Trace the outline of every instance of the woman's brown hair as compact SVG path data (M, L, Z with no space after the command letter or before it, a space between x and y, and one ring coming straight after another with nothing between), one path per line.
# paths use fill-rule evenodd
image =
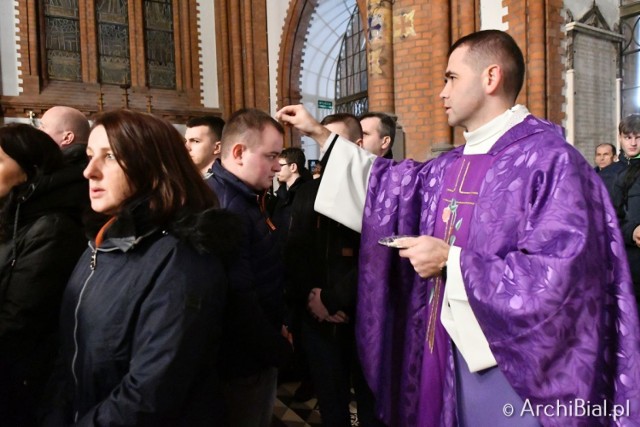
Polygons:
M184 143L182 135L167 121L154 115L126 110L116 110L103 113L95 118L93 127L103 126L107 134L110 146L117 161L122 168L134 193L125 203L125 207L133 202L147 200L152 221L158 224L164 224L175 219L179 211L187 210L193 212L199 212L219 205L217 198L213 192L206 184L190 157Z

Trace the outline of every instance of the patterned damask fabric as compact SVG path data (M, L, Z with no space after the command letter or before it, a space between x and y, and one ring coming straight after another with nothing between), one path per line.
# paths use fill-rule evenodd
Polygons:
M461 254L461 267L469 301L503 373L521 398L532 405L564 403L568 405L580 399L596 403L621 404L631 412L622 417L541 416L542 425L640 425L640 338L637 308L618 224L604 185L579 153L563 140L553 125L532 116L510 130L494 145L489 154L497 157L484 178L470 225L468 242ZM376 244L379 238L393 234L433 234L445 168L463 155L461 147L425 164L407 161L397 164L381 158L373 165L364 215L358 301L357 340L363 368L379 403L378 412L390 426L416 426L419 412L429 409L440 414L441 425L455 425L455 383L451 345L445 334L436 340L434 386L442 389L443 408L419 408L421 372L428 312L427 300L435 281L419 279L408 261L399 259L396 251Z

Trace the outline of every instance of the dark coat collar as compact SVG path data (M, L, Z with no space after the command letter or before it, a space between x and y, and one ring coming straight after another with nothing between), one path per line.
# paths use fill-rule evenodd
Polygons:
M156 235L171 235L193 247L198 253L211 253L219 256L224 259L235 256L239 246L239 236L242 230L240 219L235 215L222 209L212 208L199 212L192 212L185 210L178 212L174 220L167 224L161 225L152 222L148 205L145 200L138 203L132 208L123 210L118 216L115 222L105 231L104 240L101 246L103 250L118 250L125 252L132 250L142 241ZM99 228L93 226L94 236ZM101 221L103 225L106 219L102 217Z

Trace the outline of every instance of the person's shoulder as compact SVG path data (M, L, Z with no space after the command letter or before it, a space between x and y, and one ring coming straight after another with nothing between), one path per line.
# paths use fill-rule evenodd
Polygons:
M301 194L317 193L320 185L321 181L320 179L314 179L312 180L300 183L300 185L297 190L297 197Z
M26 235L29 238L40 238L44 239L53 238L64 236L75 235L84 237L81 224L69 215L62 212L47 212L36 219L28 229Z
M609 169L611 172L616 174L626 169L627 165L625 162L619 161L613 163L606 168L605 169L605 170Z
M239 247L238 243L239 237L243 232L242 220L237 214L225 209L211 208L200 212L185 214L171 224L169 228L170 234L176 237L179 242L185 243L199 253L206 253L215 255L224 260L235 255ZM175 245L180 244L175 241Z
M455 146L451 149L434 158L433 160L439 162L450 162L455 160L459 158L463 153L464 145L458 145L460 146Z
M611 164L601 169L596 167L596 172L604 179L614 179L621 172L626 169L625 163L619 161Z
M71 164L83 164L86 166L88 162L88 158L86 152L87 144L80 143L76 143L65 147L62 150L63 157L66 163Z
M313 180L304 182L298 187L295 193L295 196L292 202L292 206L295 206L295 209L299 209L304 206L308 204L307 208L313 209L313 205L319 190L320 183L321 183L320 179L313 179Z
M507 132L507 134L513 134L515 141L519 140L523 143L519 146L528 151L537 151L543 154L547 152L556 154L566 153L577 154L583 157L565 138L564 131L562 127L548 120L529 115L520 123Z
M214 174L206 180L207 185L212 189L218 198L221 207L227 209L238 212L240 213L242 209L246 209L249 204L239 188L223 178Z
M464 145L461 145L444 152L434 157L429 158L422 162L420 162L410 159L403 160L397 164L404 168L424 170L435 168L443 168L460 158L463 153Z

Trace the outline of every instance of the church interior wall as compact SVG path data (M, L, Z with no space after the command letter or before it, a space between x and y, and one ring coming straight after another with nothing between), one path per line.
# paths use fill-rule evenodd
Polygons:
M16 1L2 1L0 4L0 95L15 96L19 95L19 77L17 65L17 56L16 35L15 31L16 25Z
M564 5L565 9L570 10L574 17L583 17L595 4L602 14L610 29L619 21L619 4L620 0L599 0L595 1L573 0L564 0Z
M503 4L502 0L482 0L480 3L480 8L481 30L490 29L496 29L504 31L508 31L508 23L503 20L507 13L507 9Z
M528 105L533 112L563 124L574 121L576 141L591 140L584 148L577 145L589 159L590 144L611 139L617 120L615 112L617 99L610 96L615 90L616 64L611 62L611 44L585 41L585 47L580 43L573 69L576 81L573 117L567 120L566 83L566 45L564 30L567 10L577 18L588 12L593 3L580 0L459 0L454 3L449 0L395 0L390 21L383 23L382 31L392 32L391 44L369 60L370 67L377 61L386 66L381 76L391 82L391 104L378 87L372 87L370 110L379 109L397 115L405 135L407 156L422 159L428 158L432 145L461 143L461 134L448 128L438 95L442 86L442 74L446 64L446 49L454 39L475 29L494 28L508 30L523 47L528 63L528 81L519 101ZM248 69L246 62L238 67L247 75L253 74L256 81L252 94L256 102L274 113L283 104L303 101L316 110L318 100L332 97L328 87L335 78L335 58L331 56L320 61L306 56L306 49L317 40L307 39L311 27L291 21L292 10L299 9L299 18L312 6L329 0L248 0L250 4L263 2L266 6L266 61L259 51L254 53L254 69ZM230 65L223 61L219 47L225 30L219 27L220 4L232 7L234 2L218 0L192 0L197 14L197 26L193 31L198 44L192 51L197 76L192 90L198 101L192 113L213 113L228 117L234 103L223 104L224 93L231 77L221 72ZM4 121L18 120L27 121L28 104L34 102L36 114L49 106L40 92L24 96L21 63L26 45L15 32L20 18L15 15L25 10L16 0L0 2L0 94L3 101L24 99L25 111L16 109L4 114ZM596 3L608 25L613 28L619 20L618 0L597 0ZM84 84L86 102L95 105L99 88L97 83ZM116 105L121 98L121 91L113 89L107 96ZM283 56L294 57L288 62L287 77L282 61ZM359 1L371 7L382 2L378 0ZM266 74L267 82L262 89L257 80ZM237 85L248 83L240 76L234 76ZM145 109L143 97L133 108ZM80 109L92 114L95 107ZM237 98L236 94L229 93L228 100ZM175 123L185 119L173 116Z
M575 136L574 145L591 162L596 146L602 143L610 143L615 142L614 138L617 122L615 103L616 103L616 81L617 55L616 46L609 40L598 38L588 34L578 33L575 38L574 47L575 89Z
M281 43L285 20L290 3L290 0L266 0L267 4L267 23L269 54L269 106L271 114L275 114L277 110L277 91L278 57L281 53Z
M207 108L220 108L218 85L218 77L216 60L217 56L215 16L215 6L213 1L207 0L198 0L198 28L199 44L200 70L202 101L203 106Z

